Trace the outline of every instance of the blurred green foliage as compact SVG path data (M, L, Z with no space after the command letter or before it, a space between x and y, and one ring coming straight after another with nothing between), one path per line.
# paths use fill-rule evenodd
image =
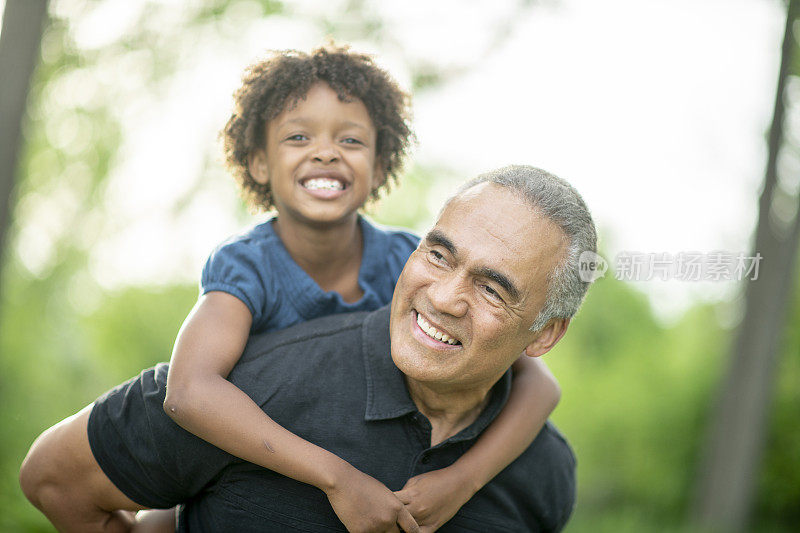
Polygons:
M796 327L800 324L800 274L795 282L796 289L793 304L788 316L787 327L784 335L782 351L777 366L777 383L767 439L767 448L758 490L758 503L760 515L765 517L778 530L795 530L800 521L800 416L800 328Z
M567 336L547 357L548 363L561 382L563 398L553 417L572 443L578 458L579 497L576 512L567 530L593 532L692 531L685 522L707 430L708 417L726 364L734 332L719 326L719 305L695 305L672 327L658 325L643 295L628 284L604 279L596 282ZM800 319L800 289L795 295L778 369L778 382L761 476L753 531L792 531L800 521L800 466L797 457L800 435L797 413L800 402L800 335L794 326Z
M96 311L86 315L76 314L67 297L52 279L33 280L21 278L10 268L5 278L7 288L0 312L0 423L4 429L0 437L1 460L0 497L0 531L30 531L47 530L41 516L26 502L19 489L15 474L23 457L36 435L54 423L78 410L115 384L136 374L142 369L169 358L172 341L183 319L188 313L196 297L196 288L181 286L156 289L139 288L103 295Z

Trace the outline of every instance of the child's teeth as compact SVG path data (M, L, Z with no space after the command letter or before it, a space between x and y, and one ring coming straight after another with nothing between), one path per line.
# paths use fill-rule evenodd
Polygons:
M337 180L324 178L314 178L306 181L304 185L306 189L313 190L318 190L322 189L327 190L343 190L343 184Z

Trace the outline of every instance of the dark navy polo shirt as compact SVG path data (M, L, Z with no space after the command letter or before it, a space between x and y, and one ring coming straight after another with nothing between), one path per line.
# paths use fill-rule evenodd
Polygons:
M508 399L511 377L507 372L491 390L489 403L473 424L435 447L430 447L431 425L409 397L403 375L393 363L389 351L389 310L385 307L377 311L329 316L272 333L252 337L229 378L280 424L304 438L336 454L394 490L399 490L411 476L450 465L463 454L496 416ZM322 491L234 457L178 427L162 410L169 365L160 364L103 395L95 404L89 419L88 433L92 452L105 474L124 494L143 506L166 508L182 503L178 531L246 532L253 531L296 531L323 532L344 530ZM530 448L475 495L440 531L557 531L565 525L575 501L575 458L562 436L548 422Z

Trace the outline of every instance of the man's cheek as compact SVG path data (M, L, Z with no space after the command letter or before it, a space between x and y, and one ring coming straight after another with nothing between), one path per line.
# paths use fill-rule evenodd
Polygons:
M425 280L430 279L430 274L428 271L428 266L424 260L422 261L418 258L413 256L409 260L398 283L398 286L402 286L407 289L412 289L424 284Z

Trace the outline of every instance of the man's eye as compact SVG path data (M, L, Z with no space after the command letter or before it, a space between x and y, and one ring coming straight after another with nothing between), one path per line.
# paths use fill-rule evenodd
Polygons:
M502 302L503 300L500 294L494 289L488 285L481 285L482 289L492 298L494 299Z
M430 250L428 253L430 258L434 263L441 264L446 264L446 261L443 255L439 252L435 250Z

